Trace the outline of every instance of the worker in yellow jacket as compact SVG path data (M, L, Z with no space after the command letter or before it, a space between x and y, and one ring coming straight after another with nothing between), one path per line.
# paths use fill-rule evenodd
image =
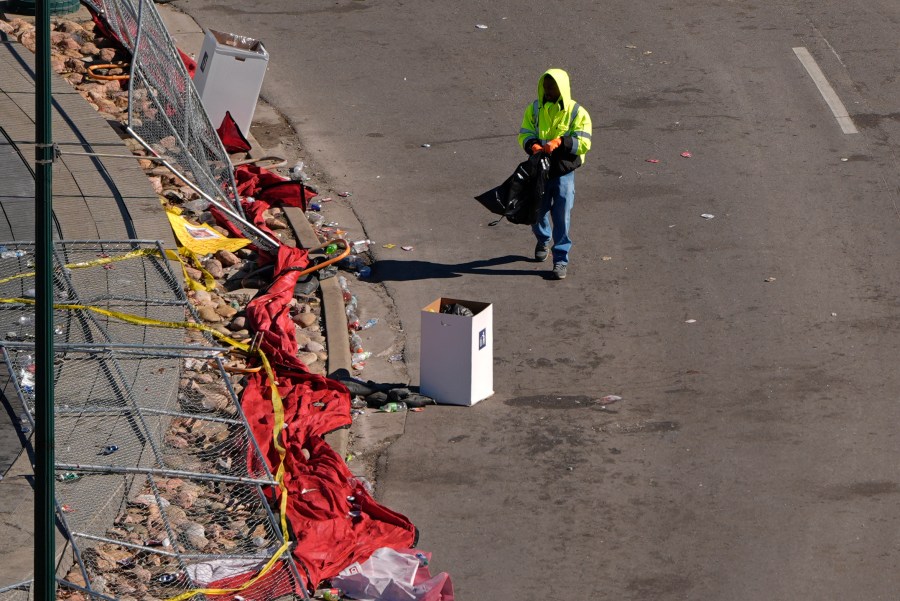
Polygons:
M566 276L572 242L569 236L570 216L574 201L574 170L581 166L591 146L592 123L589 113L572 99L568 74L560 69L549 69L539 78L537 99L526 107L518 138L518 142L528 154L545 153L550 157L549 179L545 188L544 197L538 215L538 221L532 228L537 240L534 257L538 261L545 261L552 251L553 261L552 277L563 280Z

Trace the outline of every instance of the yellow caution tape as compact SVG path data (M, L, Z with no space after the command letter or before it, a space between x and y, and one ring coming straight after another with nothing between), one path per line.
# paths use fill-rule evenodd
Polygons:
M159 256L158 250L153 248L146 248L131 251L122 255L102 257L94 260L67 264L63 265L64 268L71 269L77 269L98 266L134 258L154 255ZM14 280L32 277L36 277L36 272L33 271L16 274L16 275L0 279L0 285Z
M216 286L215 278L203 266L196 254L184 247L179 247L177 253L172 250L166 250L166 255L169 259L179 261L185 281L189 288L196 291L198 290L213 291ZM183 257L190 261L193 267L201 272L204 282L202 283L195 281L189 274Z
M208 588L204 589L194 589L168 599L166 601L183 601L199 594L212 596L229 594L242 591L252 586L272 570L276 563L289 548L290 542L287 520L288 491L284 484L284 459L287 452L280 437L284 429L284 409L283 402L277 387L277 380L268 358L261 349L256 349L267 376L271 393L274 417L273 442L279 457L275 478L281 493L280 506L280 525L282 533L283 544L254 577L238 587L223 589ZM251 352L251 346L238 341L204 324L192 322L168 322L93 306L77 304L54 304L54 310L78 310L89 311L136 325L177 329L192 329L208 333L229 346L246 353ZM140 249L115 257L103 257L91 261L68 264L64 267L72 269L91 267L142 256L160 255L157 249ZM35 304L36 300L25 298L0 298L0 303L11 304ZM0 279L0 284L21 278L35 277L34 271ZM190 260L197 261L196 255L188 249L178 249ZM184 265L180 255L168 249L165 255L171 259L177 259ZM206 288L188 277L185 272L186 281L199 287Z

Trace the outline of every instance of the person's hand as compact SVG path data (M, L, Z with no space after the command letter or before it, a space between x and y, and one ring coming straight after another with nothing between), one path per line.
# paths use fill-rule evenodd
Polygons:
M534 155L543 150L543 148L540 144L536 143L531 146L531 154Z
M542 148L543 152L547 153L549 155L553 153L562 143L562 139L558 137L545 143Z

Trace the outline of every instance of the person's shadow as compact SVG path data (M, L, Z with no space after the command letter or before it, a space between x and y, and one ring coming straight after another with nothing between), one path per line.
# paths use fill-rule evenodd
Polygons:
M549 272L541 270L527 269L490 269L495 267L523 261L534 262L531 258L519 255L509 255L463 263L447 264L416 260L406 260L388 259L375 261L372 265L372 273L368 280L374 282L401 281L410 281L430 279L455 278L465 275L523 275L549 278Z

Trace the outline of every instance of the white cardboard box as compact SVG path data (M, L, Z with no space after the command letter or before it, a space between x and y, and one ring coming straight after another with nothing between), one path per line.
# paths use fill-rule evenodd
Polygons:
M229 33L207 30L197 62L197 69L193 81L213 128L219 129L228 110L244 136L248 135L269 60L268 52L259 40Z
M422 309L421 316L420 388L422 394L433 397L438 403L471 406L493 394L493 357L492 304L441 297ZM475 316L463 316L440 313L441 305L457 303L471 310Z

